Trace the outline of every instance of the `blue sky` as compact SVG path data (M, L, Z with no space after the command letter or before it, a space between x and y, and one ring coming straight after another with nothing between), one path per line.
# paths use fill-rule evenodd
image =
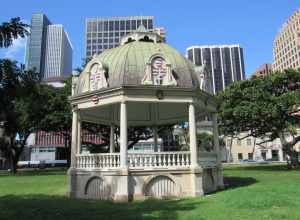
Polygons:
M55 0L45 0L41 1L33 0L17 0L13 1L5 1L1 2L0 22L6 21L13 17L19 16L29 23L32 13L37 12L42 12L46 14L52 23L63 24L69 35L74 48L73 67L81 66L85 44L84 40L85 22L85 18L96 17L140 15L151 15L155 16L155 22L156 26L164 26L167 32L167 42L184 54L186 48L192 45L213 44L240 44L244 49L246 72L247 75L251 74L260 64L267 62L272 62L272 47L274 37L282 25L286 20L296 9L300 7L300 0L211 0L207 1L201 0L187 0L183 1L169 0L152 1L138 0ZM8 49L0 49L0 57L10 57L24 63L25 40L19 40L15 42L14 46Z

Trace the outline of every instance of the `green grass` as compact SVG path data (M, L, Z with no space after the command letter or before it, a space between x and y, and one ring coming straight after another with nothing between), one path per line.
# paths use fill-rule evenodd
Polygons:
M142 202L122 203L116 203L99 201L79 200L72 200L65 197L68 187L66 173L63 171L22 172L15 176L0 176L0 219L40 219L44 220L49 219L131 219L180 219L193 220L191 219L233 220L288 219L295 220L300 219L300 171L288 171L282 166L274 166L267 165L255 166L245 166L229 167L225 169L226 181L228 185L226 190L219 192L200 198L162 201L156 200L149 200Z

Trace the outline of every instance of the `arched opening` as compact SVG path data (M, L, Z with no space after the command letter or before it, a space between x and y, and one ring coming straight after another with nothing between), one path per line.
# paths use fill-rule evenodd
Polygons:
M155 42L153 40L148 37L150 36L145 35L147 36L145 36L141 39L138 41L145 42L153 42L151 43Z
M129 37L125 43L126 44L136 41L130 37Z
M87 199L98 199L102 200L109 199L110 192L109 188L105 185L105 183L102 178L98 177L93 177L89 179L85 187L85 189L84 193Z
M178 193L178 191L175 183L170 177L162 175L158 176L157 176L150 180L150 182L146 185L145 190L145 196L147 196L155 198L166 198L175 197Z

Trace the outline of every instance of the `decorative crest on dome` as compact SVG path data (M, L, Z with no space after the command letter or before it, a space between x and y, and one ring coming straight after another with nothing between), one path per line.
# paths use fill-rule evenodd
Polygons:
M167 63L165 59L161 56L160 55L152 57L148 63L146 65L146 69L145 74L142 80L142 84L145 85L171 85L176 86L177 82L174 77L172 73L171 66L171 64Z
M90 83L90 91L93 91L98 90L102 88L107 88L108 86L108 84L106 76L106 71L101 62L97 62L93 64L92 65L90 69L90 79L89 77Z

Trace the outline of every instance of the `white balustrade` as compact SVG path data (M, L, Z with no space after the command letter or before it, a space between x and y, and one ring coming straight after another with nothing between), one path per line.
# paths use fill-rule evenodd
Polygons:
M189 167L191 164L190 156L190 152L188 151L178 151L174 152L162 152L140 153L129 153L128 155L128 159L130 168L164 168L185 167Z
M80 154L76 155L76 167L79 168L87 169L102 168L115 168L120 166L120 157L119 153L101 153L99 154Z
M173 152L152 152L148 153L144 152L140 153L128 153L128 165L130 169L166 168L170 168L191 167L191 157L189 151L175 151ZM76 155L76 167L82 169L99 169L116 168L120 167L120 153L101 153L99 154L80 154ZM205 168L210 167L214 167L216 164L217 157L216 153L212 152L203 152L199 151L198 154L198 163L201 167Z

